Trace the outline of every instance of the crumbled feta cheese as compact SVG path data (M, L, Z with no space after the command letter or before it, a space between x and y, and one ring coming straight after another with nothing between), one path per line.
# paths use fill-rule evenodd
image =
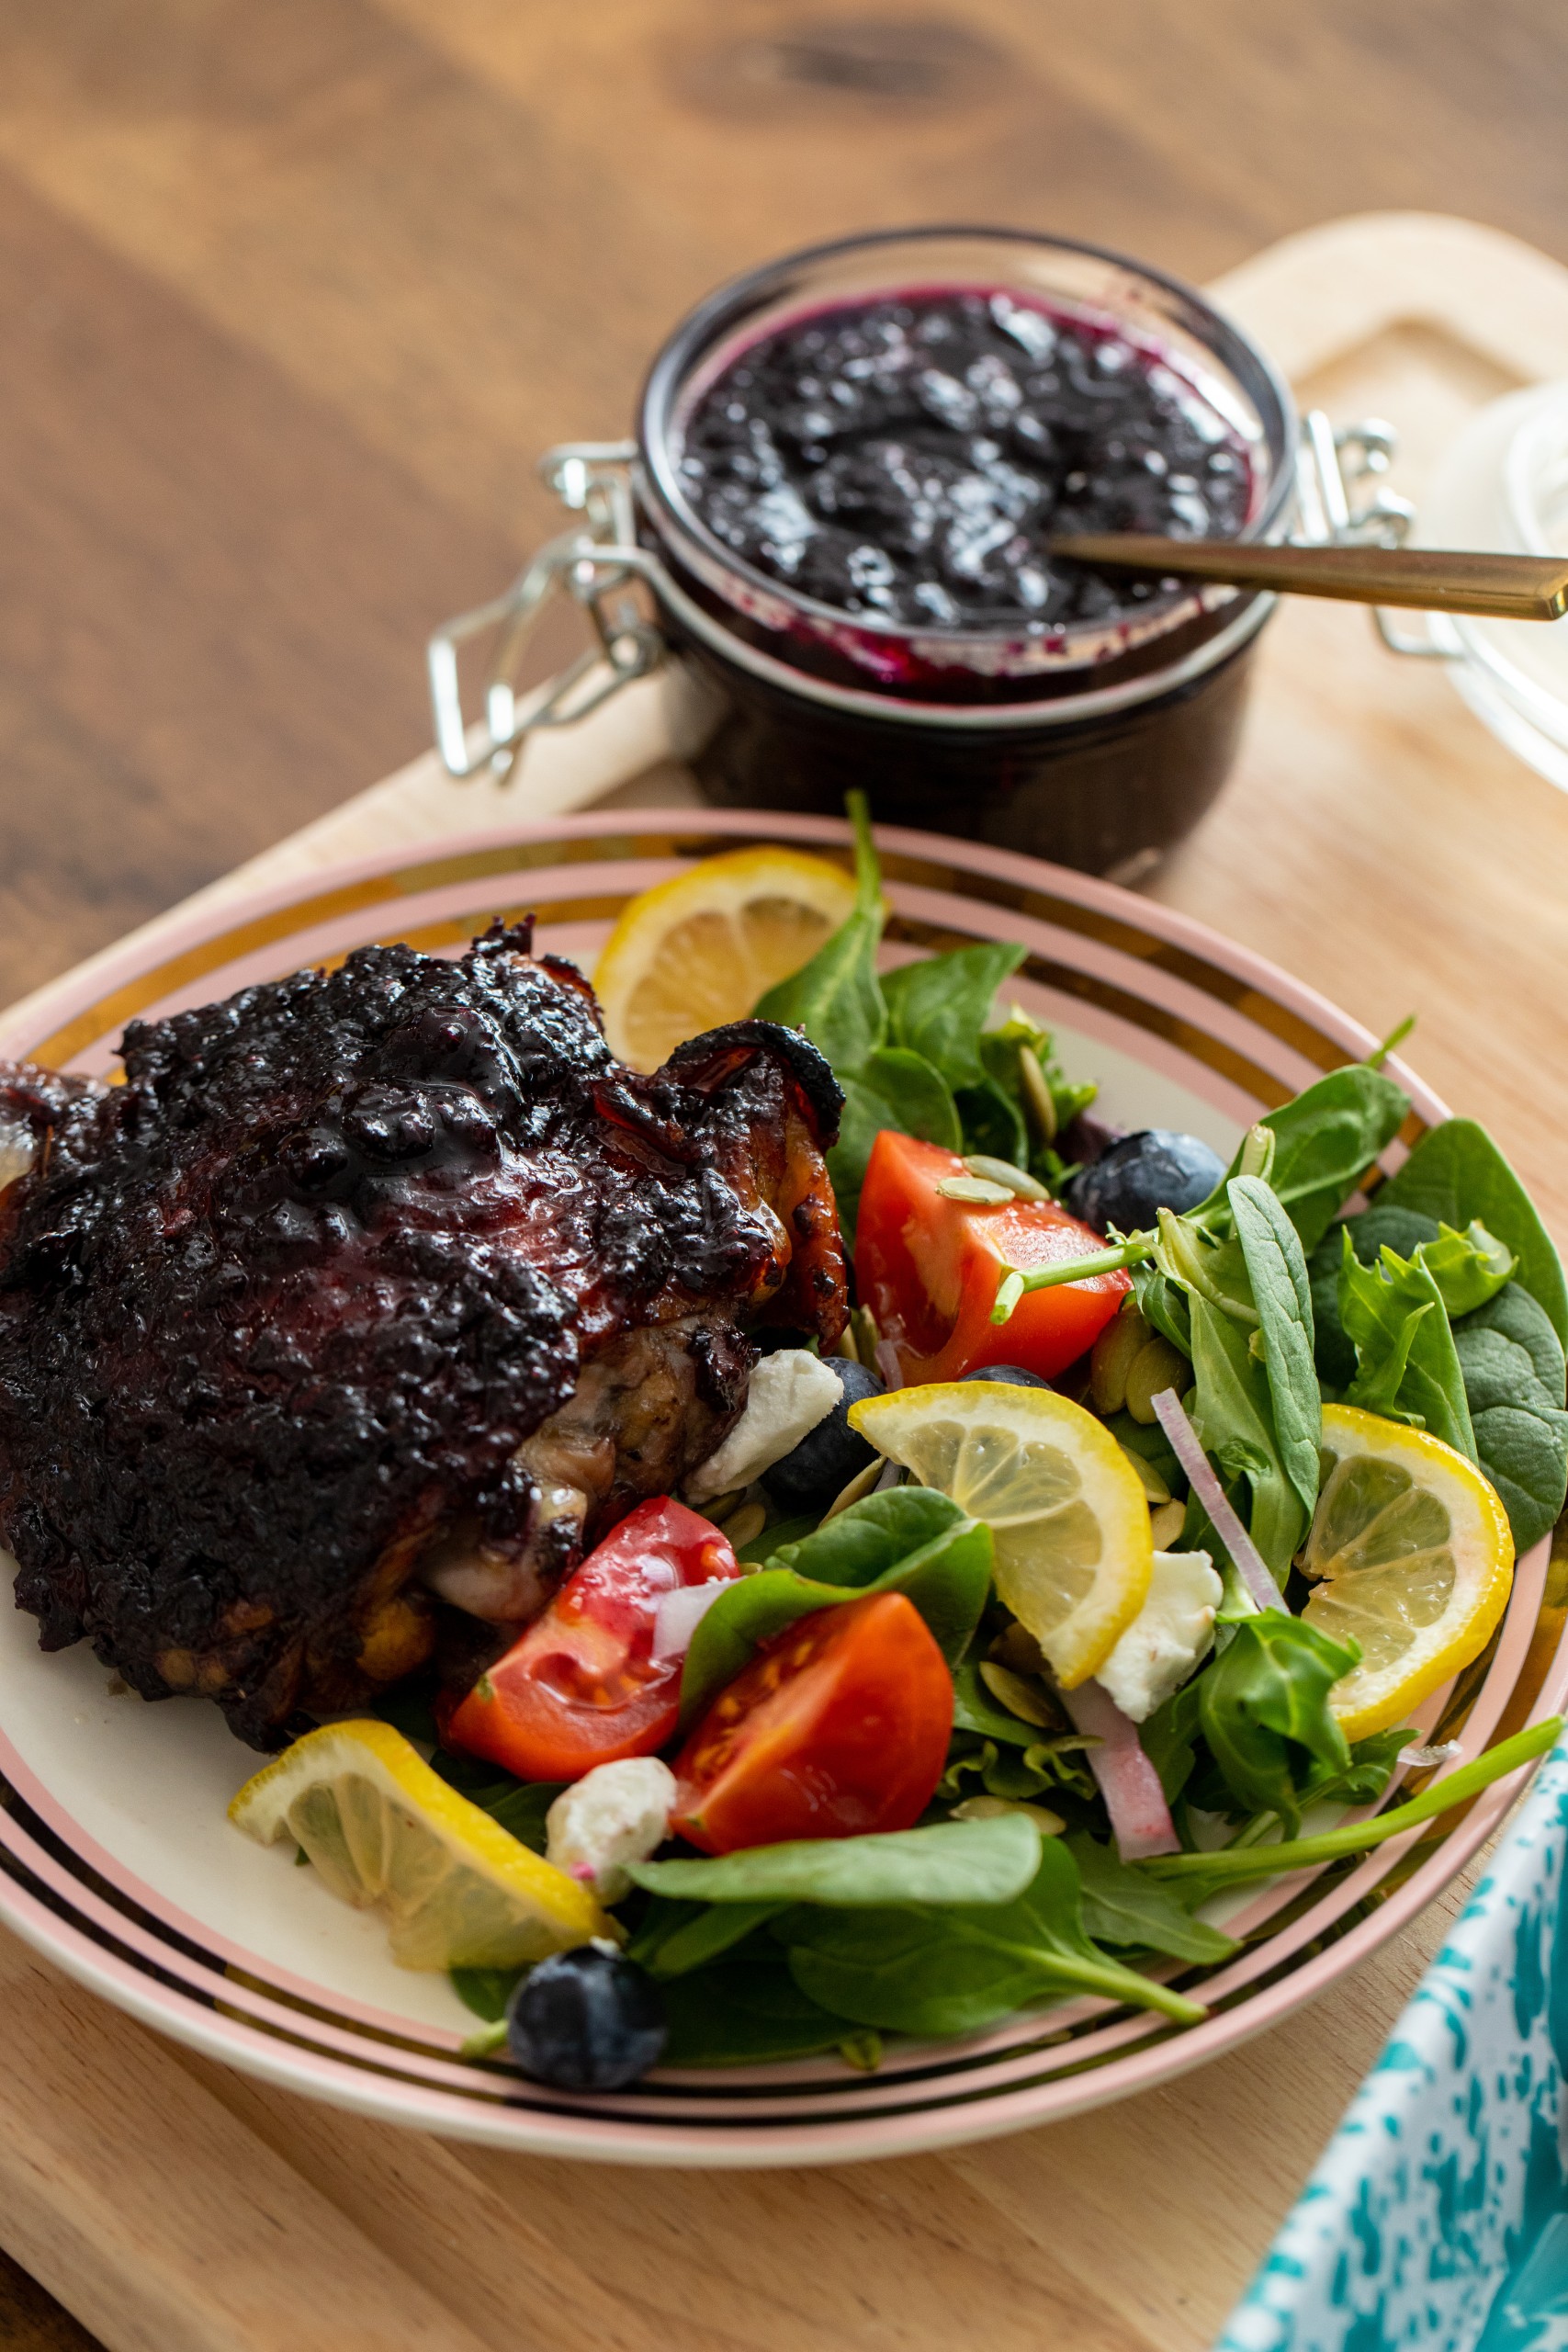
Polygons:
M1182 1684L1211 1646L1223 1585L1208 1554L1156 1552L1149 1593L1138 1615L1122 1634L1095 1678L1126 1716L1141 1724Z
M603 1902L615 1903L631 1890L624 1864L649 1859L664 1840L675 1797L676 1781L668 1766L656 1758L621 1759L596 1767L556 1799L546 1815L547 1859L571 1877L591 1887Z
M784 1349L765 1357L751 1374L747 1403L740 1417L716 1452L687 1478L685 1493L694 1504L747 1486L784 1457L836 1408L842 1396L841 1383L825 1362L807 1350Z

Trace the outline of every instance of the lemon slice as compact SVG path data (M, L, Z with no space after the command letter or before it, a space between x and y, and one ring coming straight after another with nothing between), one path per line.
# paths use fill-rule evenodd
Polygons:
M849 1410L852 1425L885 1455L906 1465L920 1483L947 1493L992 1531L998 1596L1037 1642L1058 1681L1070 1690L1096 1672L1144 1604L1152 1577L1153 1549L1148 1506L1140 1479L1110 1432L1086 1409L1051 1391L976 1381L908 1387L861 1400Z
M337 1723L308 1734L242 1787L228 1810L235 1826L264 1845L289 1838L302 1849L333 1894L357 1907L374 1907L387 1919L393 1959L412 1969L518 1966L615 1930L589 1889L536 1854L442 1781L401 1735L379 1721Z
M594 979L609 1041L617 1057L641 1071L658 1069L678 1044L718 1025L747 1016L764 991L799 969L853 910L856 885L846 870L815 856L773 845L720 854L637 897L624 910L597 963Z
M1317 1582L1303 1611L1303 1618L1337 1641L1356 1640L1362 1660L1332 1691L1330 1708L1351 1741L1404 1722L1415 1705L1480 1655L1500 1621L1511 1589L1515 1548L1504 1506L1494 1488L1463 1455L1439 1439L1357 1408L1329 1405L1323 1413L1324 1482L1300 1565Z

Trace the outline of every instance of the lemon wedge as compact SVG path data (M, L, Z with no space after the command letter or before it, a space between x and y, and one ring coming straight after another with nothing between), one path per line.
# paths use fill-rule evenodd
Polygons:
M444 1782L400 1734L377 1720L333 1723L305 1736L243 1785L228 1810L233 1825L264 1845L288 1838L301 1848L333 1893L357 1907L374 1907L386 1918L393 1959L409 1969L511 1968L615 1931L590 1890L535 1853Z
M624 910L598 961L593 977L610 1045L617 1057L639 1070L657 1069L678 1044L716 1026L747 1016L764 991L798 970L853 910L855 881L844 869L815 856L773 845L721 854L635 898Z
M1461 1453L1431 1435L1348 1406L1324 1408L1322 1432L1324 1472L1316 1511L1300 1563L1316 1583L1302 1614L1335 1641L1356 1640L1361 1662L1335 1687L1329 1704L1349 1740L1404 1723L1415 1706L1481 1653L1502 1618L1511 1587L1515 1550L1505 1508L1492 1486Z
M850 1423L883 1454L904 1464L920 1483L948 1494L993 1532L998 1595L1035 1639L1061 1686L1071 1690L1097 1671L1147 1598L1154 1562L1149 1510L1141 1480L1110 1432L1086 1409L1052 1391L973 1380L908 1387L859 1401L850 1408Z

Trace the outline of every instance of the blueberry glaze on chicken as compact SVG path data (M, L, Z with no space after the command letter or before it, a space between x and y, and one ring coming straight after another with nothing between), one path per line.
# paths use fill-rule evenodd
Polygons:
M281 1746L306 1714L361 1705L428 1661L446 1602L499 1630L525 1622L582 1553L641 1498L671 1490L721 1440L743 1406L759 1326L837 1339L847 1312L843 1258L824 1159L842 1102L826 1062L798 1035L744 1022L688 1043L650 1078L613 1059L589 985L570 964L532 954L529 929L495 927L457 961L388 945L125 1034L125 1084L100 1088L15 1065L1 1070L0 1246L0 1530L21 1566L16 1590L50 1651L86 1639L144 1697L205 1692L253 1746Z

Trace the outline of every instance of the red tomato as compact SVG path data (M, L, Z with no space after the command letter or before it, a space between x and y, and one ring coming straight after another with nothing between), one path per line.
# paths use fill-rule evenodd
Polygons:
M906 1385L948 1381L987 1364L1013 1363L1052 1378L1082 1356L1119 1308L1131 1279L1122 1270L1025 1295L1006 1325L993 1327L989 1317L1003 1271L1010 1265L1026 1272L1104 1250L1103 1238L1053 1203L1013 1202L986 1207L948 1199L936 1190L942 1179L966 1174L961 1159L944 1148L886 1130L875 1138L861 1198L856 1232L855 1266L858 1293L897 1350Z
M509 1652L481 1678L443 1726L450 1745L488 1758L525 1780L571 1781L603 1762L655 1753L676 1731L682 1657L652 1657L654 1624L660 1596L678 1589L738 1577L739 1569L731 1545L715 1526L672 1498L655 1498L637 1506L582 1563Z
M943 1771L953 1720L953 1689L941 1649L910 1600L889 1592L816 1611L769 1642L709 1706L676 1760L677 1798L671 1826L701 1849L715 1854L798 1838L821 1838L908 1828L919 1819Z

